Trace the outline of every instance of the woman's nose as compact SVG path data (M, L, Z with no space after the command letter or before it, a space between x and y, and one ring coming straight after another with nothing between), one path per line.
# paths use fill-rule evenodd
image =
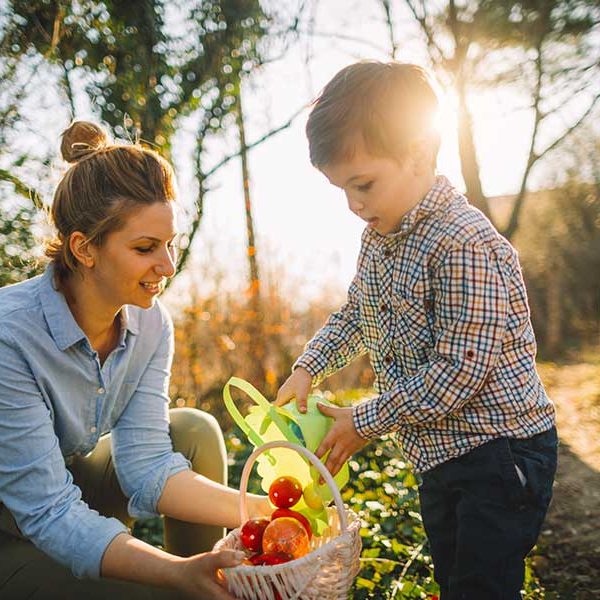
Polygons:
M171 277L175 274L176 268L176 251L172 248L165 248L161 255L161 259L155 268L156 272L160 275L166 277Z

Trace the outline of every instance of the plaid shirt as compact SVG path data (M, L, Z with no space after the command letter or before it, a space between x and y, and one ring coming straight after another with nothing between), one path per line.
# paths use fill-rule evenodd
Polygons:
M376 377L375 388L379 395L353 407L353 420L358 433L367 440L394 431L407 459L412 462L417 472L423 472L497 437L527 438L553 427L555 419L554 406L547 397L535 367L536 345L528 308L526 292L516 251L445 177L439 176L428 195L403 218L398 232L384 236L369 228L364 230L356 274L349 289L347 302L333 314L310 342L293 367L302 366L312 375L314 385L368 351Z

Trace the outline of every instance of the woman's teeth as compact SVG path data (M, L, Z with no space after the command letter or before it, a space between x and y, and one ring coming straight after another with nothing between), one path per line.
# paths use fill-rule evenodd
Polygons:
M160 284L156 283L146 283L142 282L141 285L146 289L150 291L158 291L160 288Z

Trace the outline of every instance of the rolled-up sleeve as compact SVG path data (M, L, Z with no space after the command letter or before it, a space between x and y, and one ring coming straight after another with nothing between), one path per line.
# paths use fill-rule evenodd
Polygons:
M23 535L42 551L71 570L78 577L99 578L103 554L115 536L128 530L118 519L103 517L82 502L80 489L74 485L72 477L66 467L53 426L50 410L44 400L27 363L9 332L5 331L0 338L0 500L11 512Z
M430 362L411 377L400 377L396 387L370 400L353 407L354 426L361 436L368 439L396 430L404 424L417 425L435 422L458 410L479 392L501 353L507 325L509 282L494 252L484 247L467 245L449 251L442 261L434 281L435 305L434 346Z
M307 344L304 352L295 363L293 368L302 367L307 370L313 378L313 384L317 385L327 377L351 363L366 352L366 348L363 342L360 320L360 311L358 299L358 275L350 285L346 303L336 312L332 313L324 325Z
M182 454L174 452L169 432L169 400L168 391L174 344L173 325L167 314L163 313L162 328L158 345L141 377L134 393L112 431L112 442L116 473L122 489L129 499L128 510L130 515L137 518L156 516L158 503L167 480L176 473L190 469L191 465Z

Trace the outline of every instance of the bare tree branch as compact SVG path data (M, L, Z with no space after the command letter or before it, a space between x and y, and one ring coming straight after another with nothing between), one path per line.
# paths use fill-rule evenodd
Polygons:
M577 121L564 132L561 136L556 139L536 155L536 160L538 160L557 146L576 129L581 125L593 110L600 99L600 94L597 94L592 101L586 110Z
M183 270L189 258L191 247L203 216L204 201L207 189L205 184L207 179L229 162L241 155L241 149L237 152L227 156L205 173L202 168L201 161L201 156L203 147L201 142L206 132L200 131L198 135L198 141L195 164L196 176L198 183L198 194L195 202L196 208L196 214L192 221L188 238L187 246L181 251L178 263L178 271ZM253 142L245 146L247 152L285 129L290 127L293 122L307 107L302 105L286 122L265 134Z
M411 0L405 0L414 17L421 27L422 30L426 37L427 45L429 49L433 62L440 66L442 66L446 60L446 58L443 52L436 42L430 27L428 26L426 16L422 16L419 15L415 6ZM424 1L423 6L424 14L426 15L426 9ZM434 59L434 54L436 55Z
M351 42L366 46L381 53L386 53L387 51L384 47L377 44L370 40L354 36L336 32L310 30L304 29L298 29L299 33L309 36L319 37Z
M304 105L294 113L286 122L265 134L258 139L246 146L248 150L252 149L283 130L289 128L295 119L306 109L306 105ZM240 156L240 151L227 156L220 161L208 171L205 173L204 178L207 179L222 167L233 159Z
M398 46L395 38L393 21L391 11L391 5L390 0L380 0L386 17L386 23L388 31L390 41L391 51L391 56L394 61L397 57Z
M37 209L45 210L43 199L40 193L30 186L25 183L19 178L8 171L4 169L0 169L0 181L6 181L11 183L18 194L30 200Z
M502 233L506 238L510 240L516 231L518 225L520 212L521 212L527 189L528 180L532 167L539 158L535 153L535 146L542 116L540 108L542 83L544 74L542 59L543 39L542 33L537 45L537 53L535 62L537 75L536 84L534 94L534 120L533 131L531 137L528 158L522 179L520 189L512 209L508 225Z

